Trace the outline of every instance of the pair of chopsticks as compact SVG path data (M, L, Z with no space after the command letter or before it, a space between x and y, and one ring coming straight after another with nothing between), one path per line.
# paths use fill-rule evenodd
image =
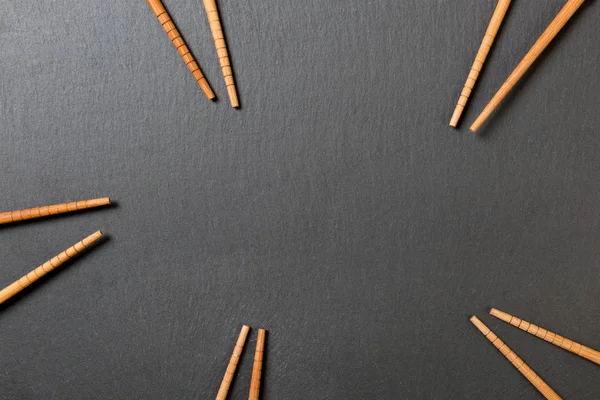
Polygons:
M203 91L206 97L210 100L214 99L215 95L206 79L202 73L199 66L172 20L169 14L160 0L146 0L149 5L185 63ZM231 105L235 108L239 107L239 103L231 65L217 7L215 0L203 0L215 46L220 63Z
M495 317L526 332L579 356L600 365L600 352L566 338L514 316L496 309L492 308L489 313ZM559 400L562 398L513 351L495 334L481 321L475 315L470 320L490 342L523 374L538 391L548 399L553 400Z
M74 257L100 240L104 236L100 230L94 233L57 255L0 291L0 305L36 281ZM20 210L0 213L0 225L71 212L103 206L111 204L109 197L61 204Z
M491 115L494 111L541 54L581 6L585 0L569 0L532 47L498 91L474 122L470 128L471 132L476 132ZM499 0L477 55L459 99L449 125L456 127L478 78L494 40L512 0Z
M249 326L244 325L241 331L235 346L217 395L215 400L224 400L226 399L238 364L250 329ZM257 339L254 361L249 396L249 400L258 400L260 392L264 350L266 331L265 329L259 329Z

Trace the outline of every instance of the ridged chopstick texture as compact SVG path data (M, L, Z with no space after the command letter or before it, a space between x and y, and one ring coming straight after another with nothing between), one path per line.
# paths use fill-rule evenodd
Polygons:
M543 395L550 400L561 400L560 396L529 366L480 320L476 316L472 316L471 321L484 336L503 354L524 377Z
M259 329L258 334L255 353L254 362L251 381L250 391L248 399L251 400L259 400L261 384L261 380L263 364L265 339L266 333L265 329Z
M213 99L215 95L206 79L202 73L199 66L172 20L169 14L160 0L147 0L147 2L163 27L176 49L208 99Z
M580 7L585 0L569 0L544 32L525 56L478 117L469 129L475 133L491 115L494 111L513 88L562 29Z
M74 257L99 240L103 235L101 231L97 231L51 259L0 291L0 304L4 302L20 292L27 287L45 275Z
M241 330L228 365L224 376L217 395L215 400L226 400L229 390L231 384L241 356L250 328L249 326L244 325Z
M450 122L450 126L456 127L464 110L491 48L511 3L511 0L500 0L496 7L482 42L460 96Z
M546 341L554 345L593 362L600 365L600 352L566 338L526 321L499 310L492 308L489 313L495 317L530 334Z
M0 213L0 224L7 224L27 220L49 216L66 213L104 206L112 204L109 197L105 197L103 198L93 199L47 206L38 207Z
M239 107L239 103L232 68L226 43L224 35L216 2L215 0L203 0L204 5L219 60L221 67L231 105L231 106L235 108Z

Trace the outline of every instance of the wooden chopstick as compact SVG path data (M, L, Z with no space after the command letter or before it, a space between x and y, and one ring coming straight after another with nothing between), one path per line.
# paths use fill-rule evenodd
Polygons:
M227 398L228 392L236 370L241 355L243 350L250 327L245 325L244 325L241 330L228 365L224 376L217 395L215 400L224 400Z
M235 108L239 107L239 103L232 69L219 15L218 9L215 0L203 0L214 42L224 78L230 100L231 106Z
M259 398L261 383L261 379L263 362L263 358L265 339L266 332L265 329L259 329L258 334L253 368L250 391L249 396L249 400L258 400Z
M546 341L554 345L586 359L600 365L600 352L585 346L547 330L504 312L496 309L492 308L489 313L495 317L528 333Z
M147 2L156 16L176 48L179 54L196 80L206 96L209 100L214 98L215 95L206 79L202 73L195 59L191 53L161 1L159 0L147 0Z
M498 32L511 3L511 0L499 0L496 7L478 52L460 96L449 125L455 128L458 123L481 71Z
M569 0L566 4L518 65L509 77L475 121L469 129L475 133L493 112L540 55L580 7L585 0Z
M103 235L101 231L97 231L91 235L54 257L7 287L0 291L0 305L45 275L66 262L99 240Z
M481 321L476 316L472 316L471 321L480 331L517 369L540 393L550 400L562 400L560 396L515 353L496 335Z
M66 203L55 205L39 207L21 210L0 213L0 225L5 224L42 217L70 212L103 206L112 204L109 197Z

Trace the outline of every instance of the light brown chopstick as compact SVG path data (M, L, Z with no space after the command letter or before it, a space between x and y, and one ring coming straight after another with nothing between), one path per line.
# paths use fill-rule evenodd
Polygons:
M456 106L449 125L453 127L456 127L464 110L491 48L510 5L512 0L499 0L496 7L482 42L460 96Z
M112 204L109 197L73 202L27 209L0 213L0 225L21 221L54 215L76 211L103 206Z
M544 32L525 56L488 104L475 121L470 128L471 132L476 132L488 118L536 60L566 24L574 14L578 10L585 0L569 0Z
M66 262L100 239L103 235L101 231L97 231L91 235L54 257L18 280L0 291L0 305L45 275Z
M227 397L229 389L239 362L240 357L242 353L250 327L245 325L242 328L238 338L221 384L217 395L215 400L225 400Z
M479 330L514 366L540 393L550 400L562 400L560 396L513 351L496 335L481 321L476 316L472 316L471 321Z
M160 0L147 0L147 2L163 27L176 49L208 99L213 99L215 95L206 79L202 73L196 61L165 8Z
M249 400L259 400L263 362L265 338L266 333L265 329L259 329L258 334L253 369L249 396Z
M546 341L554 345L593 362L600 365L600 352L561 336L538 326L499 310L492 308L489 313L495 317L528 333Z
M211 31L224 78L231 106L235 108L239 107L239 103L231 64L227 47L223 31L217 6L215 0L203 0L204 5L207 15Z

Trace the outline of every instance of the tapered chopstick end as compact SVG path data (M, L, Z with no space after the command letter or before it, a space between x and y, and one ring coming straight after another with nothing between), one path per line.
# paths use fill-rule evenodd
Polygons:
M234 108L239 108L240 106L235 86L231 85L227 87L228 95L230 99L231 106Z
M493 307L490 311L490 315L491 315L505 322L510 324L513 320L513 316L509 314L494 308Z
M458 104L451 118L451 120L449 124L450 127L456 128L461 117L463 109L464 108L459 105Z
M208 100L214 100L216 96L212 89L206 80L203 81L205 82L199 82L199 84L201 88Z

